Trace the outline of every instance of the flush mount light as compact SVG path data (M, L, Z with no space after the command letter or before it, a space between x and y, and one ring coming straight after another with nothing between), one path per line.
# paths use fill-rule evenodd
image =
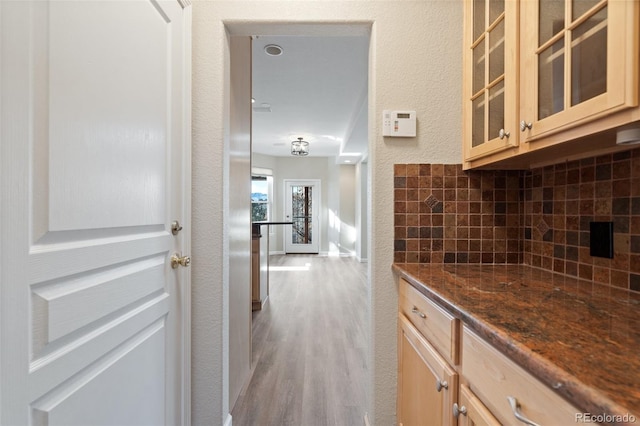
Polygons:
M264 50L267 55L272 56L278 56L282 55L283 51L283 50L280 46L273 44L269 44L264 47Z
M295 156L307 156L309 153L309 144L306 140L305 142L302 137L299 137L297 141L292 141L291 144L291 154Z

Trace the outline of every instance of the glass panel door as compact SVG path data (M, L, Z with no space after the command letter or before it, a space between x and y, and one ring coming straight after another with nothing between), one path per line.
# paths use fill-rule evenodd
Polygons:
M516 16L514 3L501 0L474 0L466 4L467 12L473 17L472 28L465 33L465 40L469 49L465 57L465 67L467 71L465 90L466 105L465 142L470 148L465 155L467 159L477 158L517 145L517 134L509 141L509 136L513 131L515 108L515 75L515 51L513 45L515 41L515 20Z
M594 1L589 0L577 1L540 0L538 19L539 36L537 53L538 59L538 121L546 118L605 93L607 89L607 11L608 5L606 0Z
M286 206L285 207L285 218L287 222L292 222L292 225L285 228L285 253L318 253L318 231L319 181L312 180L306 181L285 181Z
M291 186L292 208L292 216L291 220L293 221L291 237L293 244L310 244L313 240L311 224L313 223L313 218L311 214L313 195L313 187L304 185Z

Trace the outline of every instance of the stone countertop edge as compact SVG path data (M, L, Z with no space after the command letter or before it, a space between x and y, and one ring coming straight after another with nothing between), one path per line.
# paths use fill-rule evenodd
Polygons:
M491 324L477 318L471 313L454 304L428 285L404 269L398 264L393 263L392 269L396 276L405 279L422 294L436 303L461 321L506 356L552 389L577 408L594 415L622 416L635 413L615 402L596 389L585 384L575 377L547 359L531 350L523 344L515 340L505 331ZM628 424L626 423L602 423L606 424Z

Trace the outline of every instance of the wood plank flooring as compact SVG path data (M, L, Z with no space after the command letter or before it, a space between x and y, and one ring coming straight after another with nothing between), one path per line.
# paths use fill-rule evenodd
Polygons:
M350 258L323 257L312 255L278 255L270 257L270 300L263 309L254 313L252 328L253 337L252 360L253 371L249 383L241 393L232 411L233 426L274 425L317 426L332 425L347 426L364 424L366 397L367 363L366 355L367 291L366 265Z

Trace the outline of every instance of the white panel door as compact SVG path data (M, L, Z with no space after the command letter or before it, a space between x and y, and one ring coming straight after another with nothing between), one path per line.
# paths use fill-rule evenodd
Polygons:
M320 180L310 179L303 180L284 180L285 192L285 221L294 223L284 227L285 249L285 253L319 253L319 222L320 218L319 214L320 200Z
M172 425L184 423L188 404L187 371L182 371L188 363L189 274L186 268L171 269L171 254L188 250L190 184L189 175L189 80L189 16L176 0L166 1L33 1L0 1L0 239L0 425ZM182 221L183 230L173 236L171 221Z

